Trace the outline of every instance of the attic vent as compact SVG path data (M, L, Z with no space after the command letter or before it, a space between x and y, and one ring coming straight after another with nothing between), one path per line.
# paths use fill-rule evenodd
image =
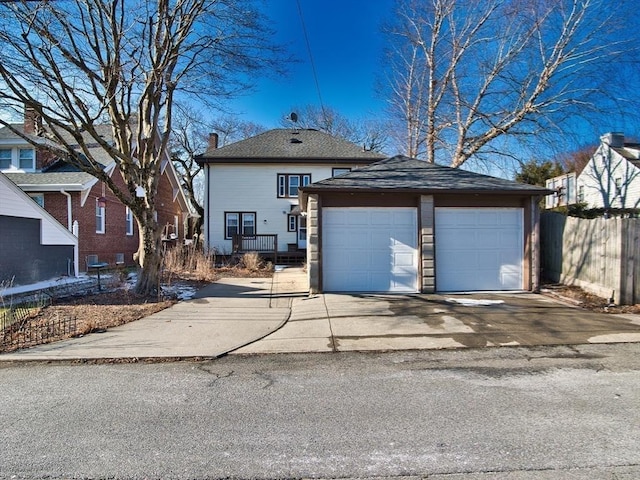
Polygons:
M291 138L290 141L290 143L294 144L298 144L302 143L302 141L296 138Z

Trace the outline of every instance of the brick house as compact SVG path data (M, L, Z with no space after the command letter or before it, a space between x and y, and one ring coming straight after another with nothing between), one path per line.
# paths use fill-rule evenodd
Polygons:
M6 127L0 129L0 170L55 218L78 237L79 249L79 271L86 271L87 262L98 260L113 266L120 265L127 266L134 265L133 255L138 250L139 238L136 222L128 210L103 183L91 175L55 157L46 150L36 148ZM163 226L163 240L168 244L182 243L187 236L189 220L193 215L174 168L168 156L162 165L162 172L156 201L158 223ZM42 128L26 110L24 123L12 126L43 145L50 141L41 136ZM124 187L125 183L114 162L95 144L93 154L117 185ZM102 124L98 129L104 138L111 138L111 126Z

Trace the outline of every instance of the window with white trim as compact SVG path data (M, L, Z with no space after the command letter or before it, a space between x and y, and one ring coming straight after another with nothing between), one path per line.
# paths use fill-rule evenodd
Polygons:
M18 165L21 170L33 170L35 167L35 161L34 150L30 148L24 149L26 148L20 148L18 156Z
M178 238L179 236L179 217L176 215L174 215L174 230L175 238Z
M133 217L132 213L129 207L126 207L125 217L126 227L126 235L131 236L134 234Z
M579 203L583 203L585 201L584 190L584 186L582 185L581 184L578 188L577 196L577 200Z
M256 235L256 212L225 212L225 239L231 239L236 234L240 234L250 236Z
M96 233L103 234L105 233L105 213L106 208L100 205L97 198L96 200Z
M305 186L311 183L311 174L277 174L277 194L278 198L298 198L298 188Z
M292 214L288 214L287 219L288 228L288 232L296 232L297 230L297 215Z
M31 171L35 170L35 150L32 148L2 148L0 151L0 170L16 170Z
M4 170L10 168L12 164L12 149L8 148L4 148L0 149L0 170Z

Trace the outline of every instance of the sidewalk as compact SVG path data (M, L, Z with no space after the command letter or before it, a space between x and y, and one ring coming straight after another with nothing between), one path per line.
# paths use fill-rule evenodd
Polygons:
M235 278L223 279L200 290L193 299L181 302L167 309L132 323L110 329L103 333L97 333L6 354L0 354L0 361L24 361L121 359L217 357L262 338L280 328L290 317L293 297L301 295L306 296L306 274L300 269L285 269L270 278Z

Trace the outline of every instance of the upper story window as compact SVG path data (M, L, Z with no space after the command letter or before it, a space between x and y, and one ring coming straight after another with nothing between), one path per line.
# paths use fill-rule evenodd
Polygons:
M35 170L35 152L33 148L0 148L0 170L10 170L14 169L28 171Z
M335 167L337 168L332 168L332 177L333 177L345 174L351 172L351 168L341 168Z
M305 186L311 183L311 174L278 174L277 179L278 179L277 186L278 184L277 194L278 198L298 198L298 188Z

